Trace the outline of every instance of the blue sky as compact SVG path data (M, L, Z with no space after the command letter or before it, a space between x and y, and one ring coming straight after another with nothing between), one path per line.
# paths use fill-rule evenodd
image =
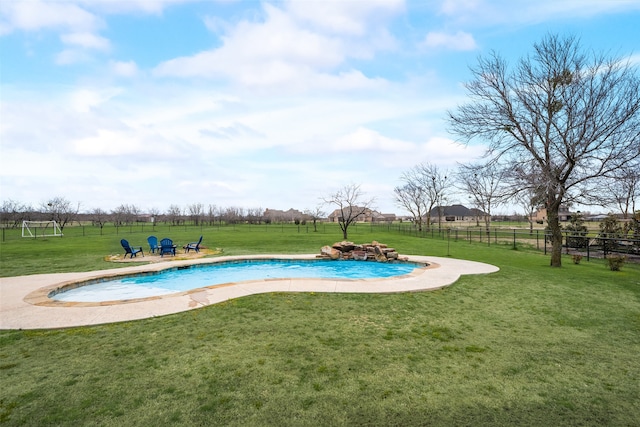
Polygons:
M403 213L393 202L393 190L404 171L427 161L445 169L480 158L484 148L481 143L466 147L456 143L446 129L445 112L466 101L462 83L470 79L469 67L493 49L513 64L547 33L578 36L586 50L606 51L640 64L640 0L448 0L418 1L384 0L294 1L84 0L70 1L0 0L0 200L12 200L37 206L54 196L63 196L86 211L132 203L144 211L200 203L222 207L311 209L344 185L359 184L366 198L375 198L379 211ZM466 196L450 193L449 201L465 203ZM513 206L499 210L512 214Z

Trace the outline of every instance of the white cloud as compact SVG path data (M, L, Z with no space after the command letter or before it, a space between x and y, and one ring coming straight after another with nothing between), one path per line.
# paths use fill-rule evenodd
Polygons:
M106 13L118 14L133 13L142 13L156 15L161 15L166 8L173 5L178 5L184 3L196 2L202 0L128 0L124 1L114 0L75 0L79 3L88 8L99 10ZM214 0L214 2L224 2L224 0Z
M76 157L85 158L81 161L104 161L110 158L118 158L122 168L145 169L151 176L155 175L160 164L168 161L177 162L183 162L193 154L190 146L176 144L173 140L168 140L157 132L139 127L117 129L99 129L91 135L69 141L69 155Z
M0 1L0 15L7 24L4 24L6 33L14 30L35 31L35 30L51 28L61 28L72 29L77 31L84 30L91 30L102 26L102 20L93 14L71 2L57 2L33 0L27 1Z
M640 53L639 53L637 54L636 54L629 56L628 60L631 64L640 65Z
M640 3L636 0L617 0L613 1L599 0L521 0L517 1L509 0L443 0L439 11L458 24L463 23L472 27L491 26L497 24L519 25L536 23L553 20L560 21L567 18L573 19L626 11L640 10Z
M109 65L113 73L118 76L127 77L132 77L137 75L139 71L137 65L134 61L110 61Z
M228 31L231 29L231 24L219 17L215 16L208 15L203 18L203 22L206 28L211 32L216 33Z
M205 18L205 24L212 31L224 31L221 47L201 52L191 56L174 58L157 65L153 74L161 76L221 78L230 80L240 85L252 87L271 87L295 92L311 88L357 89L378 85L382 80L368 78L359 70L342 70L349 58L370 59L377 50L391 48L396 42L383 26L368 27L371 23L366 19L378 15L388 20L390 14L401 10L402 2L333 2L321 3L289 2L284 10L268 4L263 5L264 19L258 22L244 20L234 25L223 23L217 18ZM315 8L340 11L337 15L322 13Z
M227 77L246 85L264 85L285 82L293 78L297 73L315 69L330 69L341 63L344 58L343 48L337 39L320 35L297 27L284 12L270 5L265 5L267 17L264 23L255 23L244 21L237 25L229 35L223 37L224 45L218 49L202 52L192 56L173 59L160 64L155 70L155 74L185 77L199 76L204 77Z
M474 52L447 56L446 49L475 50L475 40L519 46L543 29L520 25L540 10L547 15L555 6L552 28L579 2L517 2L473 0L407 3L397 0L355 0L247 2L222 6L208 2L166 10L174 1L52 0L0 0L0 32L29 31L36 33L5 38L7 43L18 42L33 55L15 61L16 67L2 85L1 116L5 119L0 127L3 197L32 202L40 197L61 194L88 207L114 208L122 202L165 209L170 204L201 202L225 206L297 208L313 207L321 196L350 181L363 184L363 189L381 200L389 198L403 171L422 161L448 167L478 159L485 147L460 145L445 137L446 111L469 101L459 82L468 79L467 65ZM160 50L153 34L162 23L182 33L167 50ZM44 62L62 48L56 59L60 65L90 60L90 66L55 70ZM158 64L147 76L148 61L172 51L173 59ZM211 32L209 45L203 45L202 29L193 25L199 18ZM40 10L18 16L17 8L27 9L29 4L44 5L45 17ZM609 34L612 27L596 28L584 21L585 32ZM428 55L412 49L417 39L436 52ZM119 36L108 41L101 29L110 23ZM33 64L43 65L37 74L19 66ZM395 212L392 200L379 208ZM113 19L113 14L130 14L125 20ZM590 0L584 0L585 8L595 9ZM157 179L160 172L173 179ZM108 87L115 80L119 87Z
M115 156L131 154L143 150L138 138L120 132L116 132L111 130L99 129L97 135L72 141L72 146L75 153L82 156L88 156L92 157L99 156Z
M347 91L360 90L379 90L390 86L390 84L387 80L380 78L369 78L357 70L349 70L351 71L341 72L336 75L323 74L314 76L314 87L327 90Z
M334 152L359 151L369 152L369 151L398 153L399 152L408 152L415 149L415 144L383 136L377 132L366 128L361 127L351 133L340 137L328 145L327 148Z
M84 88L86 89L78 89L71 93L70 98L70 105L75 112L85 113L90 111L94 108L108 101L115 96L122 92L117 88L110 88L98 90Z
M296 18L309 23L319 28L333 33L347 35L363 36L369 32L372 25L387 20L393 15L404 12L404 0L398 0L339 1L316 1L312 2L289 0L286 5L287 10L292 12Z
M102 50L109 50L110 46L109 40L103 37L87 32L77 32L75 33L63 34L61 37L62 42L69 45L78 46L84 48Z
M454 167L458 163L466 163L474 161L480 158L484 153L487 147L480 145L464 145L448 138L435 136L428 139L425 143L421 144L418 157L426 159L430 162L448 167Z
M59 65L66 65L84 62L90 61L91 57L84 51L76 49L64 49L55 56L55 63Z
M441 32L429 32L424 41L424 45L431 48L437 48L441 47L459 51L475 50L477 46L472 35L465 32L459 31L454 34L449 34Z

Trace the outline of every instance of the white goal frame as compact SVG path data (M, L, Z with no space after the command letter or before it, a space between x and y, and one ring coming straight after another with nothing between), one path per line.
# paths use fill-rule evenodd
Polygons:
M58 224L55 220L47 221L33 221L23 220L22 225L22 237L29 237L33 238L38 237L59 237L64 236Z

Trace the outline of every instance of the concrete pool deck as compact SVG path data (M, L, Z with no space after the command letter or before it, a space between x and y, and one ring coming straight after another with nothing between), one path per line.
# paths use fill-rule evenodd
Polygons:
M442 257L404 255L409 261L429 264L428 268L418 269L407 275L392 278L348 280L324 279L270 279L224 284L167 295L127 301L94 303L62 302L48 298L49 293L64 286L71 286L75 283L101 278L150 272L190 265L249 259L316 259L316 255L260 255L256 256L228 256L140 265L129 267L88 272L44 274L0 278L0 329L41 329L73 327L142 319L172 314L202 307L249 295L272 292L386 293L409 292L435 290L453 284L461 275L494 273L500 270L496 267L488 264Z

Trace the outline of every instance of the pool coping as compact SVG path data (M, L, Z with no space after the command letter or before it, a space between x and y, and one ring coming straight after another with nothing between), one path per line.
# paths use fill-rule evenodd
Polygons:
M426 291L440 289L453 283L463 274L486 274L499 271L498 267L487 264L450 258L410 255L400 256L407 261L430 265L425 268L419 268L406 275L377 279L267 279L228 283L171 294L125 301L111 301L98 303L66 302L53 300L47 297L52 291L81 282L102 278L161 271L186 266L231 261L268 259L303 260L318 259L316 254L289 255L281 254L226 256L140 265L128 267L87 272L43 274L0 278L0 329L43 329L73 327L142 319L172 314L255 294L273 292L387 293Z

